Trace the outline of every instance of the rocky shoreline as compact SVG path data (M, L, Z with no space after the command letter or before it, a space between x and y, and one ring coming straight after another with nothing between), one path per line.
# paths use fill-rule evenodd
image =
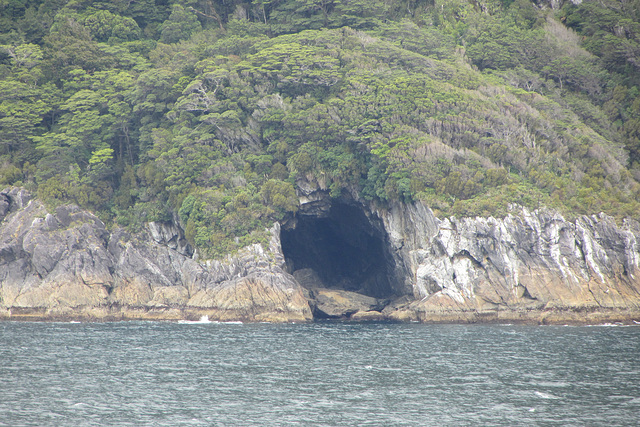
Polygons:
M52 311L40 308L11 308L0 313L0 321L73 322L163 321L189 321L196 322L205 319L212 322L275 323L345 322L380 322L403 323L444 324L510 324L533 325L565 325L580 326L610 324L631 325L640 325L640 312L612 309L599 309L587 311L563 310L554 309L546 310L514 311L506 310L491 313L474 311L436 314L414 313L408 310L393 314L374 311L368 312L356 312L348 318L323 319L303 318L297 319L285 313L264 313L258 317L247 317L242 313L233 314L227 311L218 312L210 309L190 310L179 308L163 308L157 309L126 307L76 307L72 310Z
M53 213L21 187L0 191L0 320L105 321L138 320L198 320L205 315L212 321L269 322L307 322L327 320L459 323L593 324L640 321L640 224L627 220L620 226L604 214L582 217L571 223L552 211L531 212L516 206L506 218L437 218L422 204L379 208L352 197L335 201L321 187L300 184L301 209L298 218L284 224L273 224L269 245L252 245L221 260L199 260L185 240L179 223L151 223L137 235L122 229L108 230L96 216L73 205L60 206ZM331 258L338 247L341 258Z

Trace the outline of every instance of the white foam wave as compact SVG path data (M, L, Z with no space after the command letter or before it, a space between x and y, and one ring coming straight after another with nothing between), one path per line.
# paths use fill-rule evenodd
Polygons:
M195 321L187 320L178 320L177 324L178 323L183 324L241 324L239 325L245 324L241 321L214 321L210 320L208 316L204 314L200 319Z
M203 324L218 323L220 322L214 321L210 321L208 316L207 315L203 315L200 319L196 321L184 320L179 320L178 323L185 324Z
M607 323L591 325L586 325L589 327L628 327L633 325L631 325L618 322L614 322L616 323Z
M539 391L535 391L536 396L541 397L539 398L546 399L555 400L560 399L559 397L552 394Z
M534 382L536 386L545 387L556 387L560 388L569 387L570 385L569 383L565 382L542 381L541 381Z

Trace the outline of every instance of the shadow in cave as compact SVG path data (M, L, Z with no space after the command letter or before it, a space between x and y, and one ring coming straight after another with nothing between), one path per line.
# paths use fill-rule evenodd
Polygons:
M295 228L281 231L282 248L288 267L292 273L302 269L313 269L326 287L356 292L376 298L390 298L396 294L390 280L393 275L394 263L386 244L385 233L372 225L360 207L334 202L327 215L323 217L301 215L297 220Z

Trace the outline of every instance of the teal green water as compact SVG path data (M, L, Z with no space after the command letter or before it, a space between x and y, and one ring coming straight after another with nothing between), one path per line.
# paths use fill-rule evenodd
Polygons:
M137 322L107 323L38 323L0 322L0 426L91 426L142 426L208 425L231 426L282 425L434 426L445 425L638 425L640 417L640 327L595 327L322 323L298 325Z

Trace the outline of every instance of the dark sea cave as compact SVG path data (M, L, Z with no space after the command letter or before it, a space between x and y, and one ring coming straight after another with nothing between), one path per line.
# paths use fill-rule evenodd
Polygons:
M283 228L281 235L282 249L290 272L303 269L313 269L327 288L339 289L358 293L377 298L390 298L397 294L392 284L395 266L382 226L375 227L360 207L345 203L334 202L328 212L320 216L312 215L299 215L293 227Z

